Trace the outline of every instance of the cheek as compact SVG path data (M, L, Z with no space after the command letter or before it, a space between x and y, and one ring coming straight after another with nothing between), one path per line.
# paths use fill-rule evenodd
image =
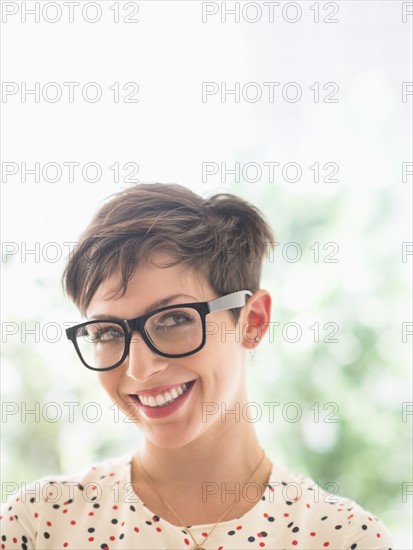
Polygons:
M117 390L119 378L119 372L118 374L115 369L114 371L110 371L106 372L98 373L98 378L99 382L103 388L109 396L114 396Z

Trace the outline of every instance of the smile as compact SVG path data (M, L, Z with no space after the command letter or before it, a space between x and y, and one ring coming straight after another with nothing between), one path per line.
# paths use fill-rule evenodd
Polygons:
M130 394L129 397L134 404L138 406L138 409L145 413L147 417L155 419L171 415L176 411L184 404L191 392L191 391L195 384L196 380L192 380L175 386L163 389L160 388L157 392L153 390L149 390L142 393Z
M193 382L187 382L189 383L184 383L179 386L163 392L153 396L151 395L137 394L140 401L143 405L151 407L163 407L172 403L182 395L189 389Z

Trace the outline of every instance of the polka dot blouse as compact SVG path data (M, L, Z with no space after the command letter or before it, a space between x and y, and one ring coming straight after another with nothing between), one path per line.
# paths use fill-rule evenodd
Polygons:
M1 520L1 549L74 549L78 550L99 549L103 550L122 549L169 550L192 549L194 544L187 531L164 520L156 515L143 504L134 492L131 480L131 455L99 463L82 476L45 478L24 487L4 504ZM380 521L351 500L330 494L319 488L313 480L299 476L276 464L260 501L240 518L220 523L205 543L205 550L302 549L388 550L392 545L389 533ZM201 543L214 525L189 526L196 540Z

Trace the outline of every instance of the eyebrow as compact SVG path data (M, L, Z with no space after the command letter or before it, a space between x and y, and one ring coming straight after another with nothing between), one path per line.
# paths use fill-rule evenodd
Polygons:
M183 298L187 299L182 303L190 303L200 301L192 296L181 294L174 294L161 299L154 302L149 305L144 309L143 313L138 316L144 315L150 312L168 305L177 298ZM119 317L115 315L103 314L97 314L87 320L102 320L109 319L124 320L124 318Z

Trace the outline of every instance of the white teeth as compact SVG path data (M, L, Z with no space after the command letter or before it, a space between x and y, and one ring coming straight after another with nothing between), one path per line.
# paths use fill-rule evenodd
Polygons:
M189 388L185 383L180 386L164 392L159 394L155 396L149 396L138 394L138 396L142 404L147 406L154 407L161 407L172 402L173 401L185 392Z

